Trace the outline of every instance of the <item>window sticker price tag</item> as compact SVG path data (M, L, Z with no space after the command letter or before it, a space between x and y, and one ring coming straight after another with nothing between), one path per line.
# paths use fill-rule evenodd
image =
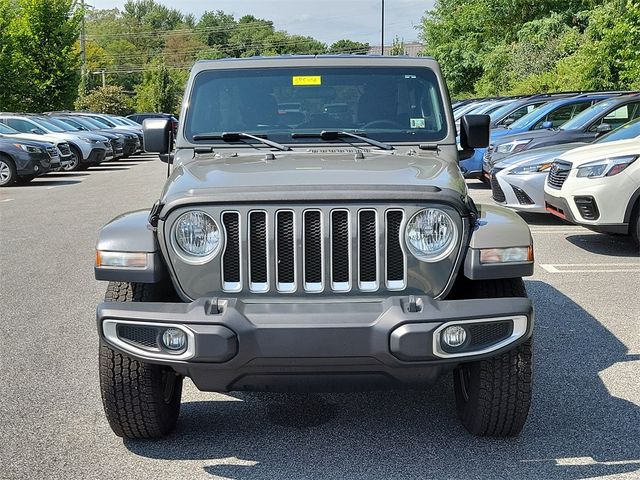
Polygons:
M322 85L322 76L294 76L292 79L293 86L313 86Z

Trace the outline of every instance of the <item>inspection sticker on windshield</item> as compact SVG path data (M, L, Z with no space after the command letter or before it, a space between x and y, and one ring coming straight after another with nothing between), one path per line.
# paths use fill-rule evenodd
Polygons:
M292 79L293 86L313 86L322 84L322 76L294 76Z
M410 128L414 129L418 129L418 128L422 129L426 128L426 123L424 118L411 118L410 121Z

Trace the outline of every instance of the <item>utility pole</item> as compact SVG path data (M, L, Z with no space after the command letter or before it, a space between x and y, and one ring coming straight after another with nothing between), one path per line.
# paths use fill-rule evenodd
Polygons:
M106 87L106 73L104 69L101 71L102 79L102 84L103 88Z
M381 55L384 55L385 30L385 0L380 0L382 1L381 22Z

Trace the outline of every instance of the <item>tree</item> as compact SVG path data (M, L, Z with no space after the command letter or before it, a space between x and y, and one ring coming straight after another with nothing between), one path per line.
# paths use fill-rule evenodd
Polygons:
M175 113L178 107L177 100L182 86L177 83L174 76L170 72L164 62L159 61L154 70L145 73L143 82L136 89L136 110L141 111Z
M93 112L120 115L126 115L132 113L132 103L130 98L126 95L121 87L117 86L105 86L96 89L86 96L77 101L76 108Z
M196 30L202 41L210 47L223 46L227 44L231 35L237 24L233 16L226 14L222 11L208 11L203 14L196 26Z
M400 56L405 55L405 48L404 41L402 40L397 36L396 36L393 41L389 53L389 55L394 56Z
M75 45L79 35L79 29L82 11L74 10L74 0L13 0L2 4L3 41L0 47L3 51L0 77L10 76L10 83L0 85L3 95L3 108L9 110L40 111L70 108L73 104L78 92L79 78L79 53Z
M347 53L359 54L363 55L367 54L370 49L369 43L359 42L346 39L342 39L332 44L328 49L328 53L336 54Z

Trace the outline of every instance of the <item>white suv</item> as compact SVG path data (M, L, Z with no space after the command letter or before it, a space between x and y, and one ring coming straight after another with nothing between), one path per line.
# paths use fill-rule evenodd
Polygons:
M640 246L640 138L608 143L591 145L571 150L554 161L545 184L545 206L549 212L574 223L582 225L595 231L607 233L630 234Z

